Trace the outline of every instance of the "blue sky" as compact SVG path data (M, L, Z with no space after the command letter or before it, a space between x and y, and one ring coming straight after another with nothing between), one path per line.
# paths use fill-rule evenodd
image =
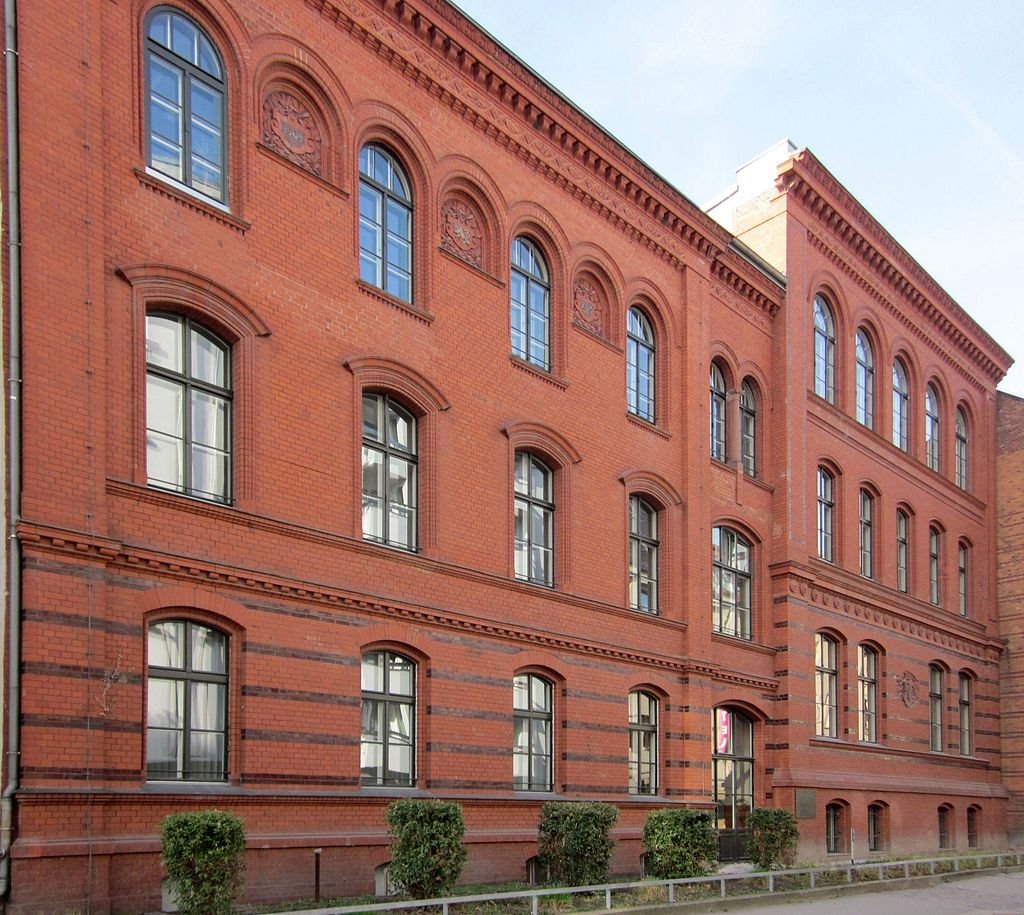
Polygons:
M592 0L458 0L459 7L693 201L703 206L733 181L735 169L785 136L809 148L972 317L1018 361L999 388L1024 397L1024 280L1012 272L1024 260L1024 1L983 0L970 4L936 0L866 0L856 3L798 0L636 0L629 5Z

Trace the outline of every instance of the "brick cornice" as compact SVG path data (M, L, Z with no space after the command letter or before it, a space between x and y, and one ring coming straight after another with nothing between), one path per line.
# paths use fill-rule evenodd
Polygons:
M812 217L814 223L808 229L808 239L869 292L919 338L948 362L953 362L947 351L952 348L963 355L993 383L1001 379L1013 360L920 265L809 151L803 150L782 164L777 184L788 200L798 202ZM866 272L898 297L898 306L850 261L855 259ZM905 307L908 303L924 327L912 320ZM843 257L840 247L853 257ZM937 344L936 337L941 337L945 344Z
M731 236L699 208L615 140L565 98L444 0L422 0L418 3L395 0L306 0L306 5L348 33L500 145L627 235L676 267L684 266L687 249L714 266L719 279L756 307L774 315L782 293L769 278L730 250Z
M156 577L169 582L188 582L218 589L230 588L233 593L272 596L278 600L301 602L305 606L339 607L382 619L399 619L533 646L550 651L566 651L616 660L680 675L697 673L714 679L764 690L777 688L777 682L726 669L712 663L621 648L611 644L471 616L444 609L356 593L315 581L305 581L192 557L174 555L109 540L83 532L56 529L24 522L19 527L19 538L28 551L63 555L70 562L100 562L110 569ZM442 574L487 581L492 586L534 592L533 587L471 570L445 566L422 557L410 556L407 560L422 563ZM637 612L559 593L556 600L576 608L637 618ZM685 631L686 625L644 614L643 623L664 631ZM360 542L338 537L330 539L335 545L349 550L374 549ZM254 523L252 515L238 519L248 527ZM289 527L288 536L297 539L299 532ZM214 508L232 515L231 509ZM108 484L108 488L118 489L118 484Z
M964 625L960 618L951 614L941 623L923 620L909 612L894 608L890 603L877 603L860 596L856 596L818 580L810 569L804 570L790 566L772 569L775 595L788 594L817 608L887 629L990 664L998 664L1003 649L997 641L985 638L973 638L968 633L951 631L951 627Z

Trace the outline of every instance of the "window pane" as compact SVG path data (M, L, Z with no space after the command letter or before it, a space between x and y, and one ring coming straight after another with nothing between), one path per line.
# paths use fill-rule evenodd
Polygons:
M513 708L517 710L528 710L530 699L530 686L529 677L520 675L515 677L513 683Z
M384 692L384 652L371 652L363 655L361 667L361 691ZM368 703L364 702L364 710Z
M182 729L184 725L184 681L163 679L151 676L148 683L148 700L147 721L149 728Z
M203 626L194 625L190 627L192 638L192 670L222 674L226 674L226 663L227 641L225 636L221 633ZM169 625L181 626L180 622ZM151 657L150 664L154 663Z
M184 669L184 637L185 627L183 622L163 622L150 625L148 633L148 662L151 667L159 667L179 669Z
M171 15L171 48L178 56L191 63L198 64L198 33L195 27L181 16Z
M226 708L226 692L224 684L201 682L191 682L190 687L190 726L192 730L213 731L221 731L225 728Z
M413 662L401 656L388 654L388 692L392 695L414 696L415 666Z

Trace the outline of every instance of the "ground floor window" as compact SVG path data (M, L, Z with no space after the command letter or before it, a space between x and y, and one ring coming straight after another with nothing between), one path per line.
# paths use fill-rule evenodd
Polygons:
M846 851L846 814L845 807L839 803L831 803L826 806L826 849L828 854L838 854Z
M753 724L743 713L719 707L714 713L715 742L713 755L715 800L717 805L717 824L719 830L745 830L754 799L753 758Z

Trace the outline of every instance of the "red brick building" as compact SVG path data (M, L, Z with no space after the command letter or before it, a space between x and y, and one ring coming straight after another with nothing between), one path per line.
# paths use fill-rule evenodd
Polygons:
M17 716L8 753L0 875L10 912L152 910L161 901L157 827L167 812L216 806L239 812L249 833L249 901L310 894L315 850L320 848L325 894L370 891L389 858L382 811L396 795L456 798L468 821L468 881L524 876L534 852L538 809L547 799L602 799L620 806L615 871L637 873L646 813L671 804L717 809L724 855L740 855L750 806L789 806L800 817L803 859L1006 844L1006 794L1001 786L995 572L995 387L1010 359L807 151L787 154L727 232L443 0L86 4L84 19L47 0L22 1L18 29L20 192L21 401L11 461L20 469L9 701Z
M1024 712L1021 704L1024 697L1024 662L1020 647L1024 642L1024 487L1021 482L1024 478L1024 399L1000 391L998 397L998 527L1000 539L998 553L998 581L1001 631L1007 646L1003 661L1001 687L1002 709L1002 734L1004 751L1003 778L1009 793L1007 821L1009 843L1018 846L1024 843Z

